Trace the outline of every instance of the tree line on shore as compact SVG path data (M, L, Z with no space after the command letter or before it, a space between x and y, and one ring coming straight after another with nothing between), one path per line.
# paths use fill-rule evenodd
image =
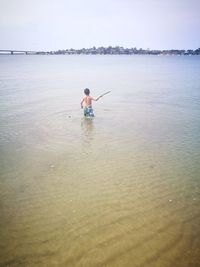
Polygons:
M65 55L65 54L69 55L74 54L78 55L82 54L89 55L200 55L200 48L199 48L195 50L190 49L186 50L171 49L169 50L155 50L145 49L139 48L141 49L133 48L126 48L119 46L111 47L113 46L109 46L107 47L97 47L99 48L94 47L90 48L74 49L73 48L69 49L45 52L38 52L38 54L44 54L61 55Z

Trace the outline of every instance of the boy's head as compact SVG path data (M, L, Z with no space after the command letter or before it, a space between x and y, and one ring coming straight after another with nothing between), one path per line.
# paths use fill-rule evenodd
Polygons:
M85 89L84 90L85 95L87 95L87 97L90 93L90 90L87 88Z

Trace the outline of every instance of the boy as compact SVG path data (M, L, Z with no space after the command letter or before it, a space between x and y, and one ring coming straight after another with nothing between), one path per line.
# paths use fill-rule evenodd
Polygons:
M90 90L87 88L84 90L85 96L81 102L81 108L83 108L83 103L84 105L84 116L87 117L94 117L94 115L92 105L92 101L97 101L103 96L100 96L96 98L91 97L90 94Z

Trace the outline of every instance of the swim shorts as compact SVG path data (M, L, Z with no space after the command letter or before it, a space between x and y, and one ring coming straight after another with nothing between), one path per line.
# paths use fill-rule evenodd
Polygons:
M94 117L94 115L93 110L91 106L87 106L89 107L85 107L84 110L84 116L89 117Z

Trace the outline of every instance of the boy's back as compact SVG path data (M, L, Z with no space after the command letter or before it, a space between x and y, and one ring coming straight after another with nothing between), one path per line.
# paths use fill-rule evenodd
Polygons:
M92 106L92 100L94 100L93 97L89 96L85 96L84 99L84 103L86 107L91 106Z

